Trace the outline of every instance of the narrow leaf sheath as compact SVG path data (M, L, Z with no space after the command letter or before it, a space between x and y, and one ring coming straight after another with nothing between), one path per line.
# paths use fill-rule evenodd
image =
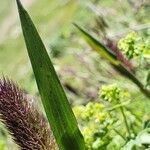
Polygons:
M57 76L51 61L47 53L44 45L31 19L26 11L21 4L19 0L17 0L18 9L19 11L22 28L28 53L32 66L34 73L41 98L48 119L52 130L55 137L60 150L84 150L85 148L84 141L82 136L77 125L77 122L69 103L66 96L61 84Z

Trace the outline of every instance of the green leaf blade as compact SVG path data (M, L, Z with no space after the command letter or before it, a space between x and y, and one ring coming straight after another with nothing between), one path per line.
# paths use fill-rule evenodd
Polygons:
M108 49L101 43L94 38L87 32L78 25L74 23L75 27L77 27L79 30L82 36L89 45L98 53L105 58L109 60L112 64L117 65L119 65L119 61L117 59L116 55Z
M19 0L17 0L17 2L21 23L24 37L29 56L32 66L37 84L43 105L49 122L57 143L60 149L63 150L70 150L70 148L73 150L84 150L85 148L84 141L82 136L77 125L76 119L71 108L64 91L62 86L58 78L54 68L50 59L48 55L45 47L32 21L30 17L24 8Z

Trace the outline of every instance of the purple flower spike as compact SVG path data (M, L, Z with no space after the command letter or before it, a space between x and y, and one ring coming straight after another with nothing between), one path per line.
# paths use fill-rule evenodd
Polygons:
M57 148L56 144L51 131L48 125L47 121L37 110L33 105L33 103L29 97L21 90L11 81L8 79L2 78L4 79L0 79L0 118L7 128L12 136L15 142L17 143L21 150L56 150Z

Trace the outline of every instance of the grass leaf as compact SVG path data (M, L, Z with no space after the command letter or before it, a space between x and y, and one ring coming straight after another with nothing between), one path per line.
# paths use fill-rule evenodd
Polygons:
M94 50L98 51L96 52L98 53L105 58L109 60L112 64L117 65L119 64L119 61L118 61L116 56L112 51L108 49L101 43L93 37L87 32L84 30L78 25L74 23L74 24L79 30L82 36L85 40L93 49Z
M58 78L54 68L43 43L31 19L27 12L23 7L20 1L16 0L17 2L20 17L23 33L25 40L26 45L28 52L29 57L31 62L34 73L41 98L47 117L60 150L84 150L85 148L84 141L82 136L77 125L76 119L71 108L64 91L60 82Z

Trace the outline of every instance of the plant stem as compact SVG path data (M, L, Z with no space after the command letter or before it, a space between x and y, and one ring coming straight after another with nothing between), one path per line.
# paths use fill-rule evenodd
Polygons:
M114 129L113 129L122 139L126 141L126 139L118 130Z
M127 120L123 107L121 105L120 110L121 112L123 117L126 128L126 129L128 133L129 138L131 138L131 134L129 126Z

